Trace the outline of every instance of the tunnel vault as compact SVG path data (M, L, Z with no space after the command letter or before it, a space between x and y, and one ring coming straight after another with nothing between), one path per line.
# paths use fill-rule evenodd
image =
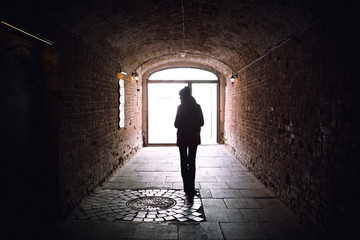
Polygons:
M35 91L40 100L31 102L46 122L40 128L45 136L40 142L50 144L51 158L43 158L55 173L56 178L49 188L55 189L56 206L49 206L52 215L64 215L70 212L83 197L104 182L116 169L126 163L142 146L145 104L146 80L155 71L175 67L195 67L213 72L219 77L220 113L220 137L237 158L305 222L318 233L338 239L356 229L360 210L355 197L360 191L355 187L360 183L358 122L359 118L359 38L354 32L353 23L359 22L357 8L351 4L317 0L268 1L256 0L252 1L218 0L208 1L186 0L99 0L95 1L67 0L55 4L45 0L21 1L15 0L1 5L1 20L50 40L56 44L49 50L34 39L1 25L1 30L32 42L35 47L31 52L36 55L36 67L28 61L23 62L31 75L35 68L40 72L31 78L36 84L24 85L25 93L18 90L26 76L16 71L6 74L2 70L1 92L17 104L19 98L28 99L27 90ZM19 188L17 182L12 182L13 174L24 171L42 177L41 168L34 166L29 170L20 155L10 154L7 162L17 163L6 169L10 190ZM126 89L126 120L124 129L118 127L119 106L118 75L121 71L129 74L124 78ZM15 121L7 117L4 136L15 136L24 124L11 128ZM136 83L130 79L130 73L136 71L140 76L142 103L138 104ZM0 33L0 43L13 45L17 40ZM231 84L229 78L234 71L239 77ZM15 142L11 148L18 154L22 150ZM25 160L32 159L40 162L35 151ZM32 216L39 210L29 207L26 211ZM39 136L36 126L30 126L32 134ZM9 115L15 108L4 108ZM28 137L24 145L33 144ZM45 187L36 190L43 195ZM19 110L28 110L23 104ZM181 51L186 53L185 57L180 56ZM20 193L14 198L22 199ZM24 216L14 218L15 222ZM43 148L46 144L37 144Z

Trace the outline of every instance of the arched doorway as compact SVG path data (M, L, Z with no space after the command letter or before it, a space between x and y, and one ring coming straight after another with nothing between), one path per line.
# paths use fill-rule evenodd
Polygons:
M202 128L201 136L202 138L202 144L214 144L218 143L218 112L219 106L218 95L218 78L214 73L200 69L194 68L171 68L159 71L150 75L147 81L147 134L147 144L176 144L176 129L173 124L176 114L177 107L180 103L178 91L188 85L192 90L192 94L201 106L203 111L205 124Z

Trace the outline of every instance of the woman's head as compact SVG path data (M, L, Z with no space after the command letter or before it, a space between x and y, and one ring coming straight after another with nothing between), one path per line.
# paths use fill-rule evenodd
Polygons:
M185 98L190 97L191 93L190 95L190 89L187 85L187 87L185 87L179 91L180 98Z

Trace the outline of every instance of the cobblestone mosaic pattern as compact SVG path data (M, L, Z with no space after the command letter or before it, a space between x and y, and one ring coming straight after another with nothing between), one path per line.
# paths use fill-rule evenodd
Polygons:
M74 219L85 220L126 221L148 222L177 221L181 222L192 221L198 222L205 221L202 204L198 194L191 200L187 199L186 195L183 190L163 189L124 190L117 190L103 189L84 199L80 207L74 213L72 217Z

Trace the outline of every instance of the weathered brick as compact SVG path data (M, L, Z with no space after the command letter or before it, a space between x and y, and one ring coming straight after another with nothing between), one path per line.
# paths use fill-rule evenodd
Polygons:
M141 108L136 103L135 94L136 86L127 76L125 80L125 128L119 129L118 125L119 119L118 104L119 94L117 73L121 70L119 64L106 58L90 47L78 41L74 40L72 35L59 30L58 39L63 43L57 46L59 54L57 67L59 72L58 83L58 119L60 127L58 131L59 151L59 181L61 210L65 214L78 204L87 193L105 181L113 172L117 168L131 158L142 145Z
M359 91L356 83L359 69L353 69L358 53L340 36L336 36L330 25L325 20L296 36L298 41L291 40L239 74L241 79L227 89L225 126L226 136L226 143L243 164L275 192L302 219L306 219L313 229L328 236L340 238L349 224L357 219L348 217L346 212L351 210L351 201L346 195L354 191L350 183L359 183L359 176L352 174L355 155L354 149L359 149L358 133L354 132L360 119L358 109L355 105L358 99ZM333 218L341 218L345 221L333 221ZM319 38L327 40L319 42ZM331 197L340 195L340 198Z

